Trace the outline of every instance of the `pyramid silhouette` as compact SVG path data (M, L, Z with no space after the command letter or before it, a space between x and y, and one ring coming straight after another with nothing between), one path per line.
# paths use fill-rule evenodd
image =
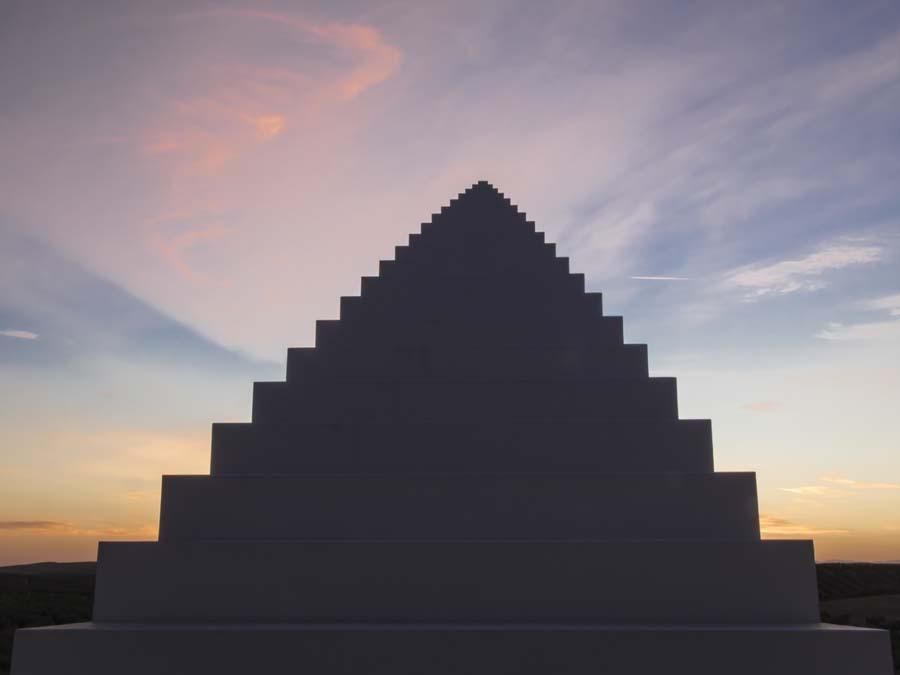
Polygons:
M754 473L714 472L710 422L678 419L675 379L649 377L646 345L624 344L622 318L602 315L601 294L585 292L585 282L516 208L490 184L479 181L444 208L361 285L361 296L341 298L340 320L317 322L315 348L289 349L286 381L255 383L251 424L213 424L211 476L164 476L158 542L100 543L93 623L18 631L14 654L14 675L54 673L290 673L371 675L672 673L885 674L891 671L887 632L819 624L812 541L761 541Z

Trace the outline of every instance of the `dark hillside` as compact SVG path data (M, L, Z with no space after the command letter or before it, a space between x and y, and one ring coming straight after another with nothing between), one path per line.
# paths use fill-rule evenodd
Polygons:
M835 563L821 563L816 566L820 600L833 600L878 595L900 594L900 564Z
M42 563L0 568L0 675L9 674L13 636L15 630L20 627L62 624L89 620L92 609L95 563Z

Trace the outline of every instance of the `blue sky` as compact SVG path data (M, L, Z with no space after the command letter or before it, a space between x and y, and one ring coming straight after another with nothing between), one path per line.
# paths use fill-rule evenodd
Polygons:
M622 2L549 3L88 3L6 2L0 12L0 360L4 474L0 481L0 536L6 537L9 561L91 556L96 538L153 534L158 507L159 473L207 470L209 422L248 418L251 380L280 378L286 346L311 344L315 319L336 317L339 296L358 293L359 279L459 191L478 179L489 179L520 206L604 296L607 312L624 314L627 340L649 343L652 372L678 376L682 416L713 418L718 468L758 470L764 529L772 536L814 536L819 558L900 559L900 431L894 410L900 407L900 117L900 6L893 2Z

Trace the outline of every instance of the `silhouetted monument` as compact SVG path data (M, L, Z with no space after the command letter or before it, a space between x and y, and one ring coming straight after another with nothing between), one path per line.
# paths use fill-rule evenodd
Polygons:
M93 623L18 631L13 674L302 673L312 675L700 674L889 675L890 658L887 632L819 624L812 541L760 541L754 473L714 473L710 421L678 419L675 379L649 377L645 345L623 343L622 318L602 315L600 294L585 292L584 281L501 193L482 181L461 194L381 264L379 276L363 278L361 296L341 298L340 321L318 321L315 348L289 349L286 381L255 384L251 423L213 425L211 476L164 476L158 542L100 543Z

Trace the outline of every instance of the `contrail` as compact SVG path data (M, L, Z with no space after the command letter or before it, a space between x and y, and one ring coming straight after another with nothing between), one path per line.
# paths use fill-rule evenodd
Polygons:
M630 279L641 280L664 281L687 281L692 279L686 277L670 276L631 276Z

